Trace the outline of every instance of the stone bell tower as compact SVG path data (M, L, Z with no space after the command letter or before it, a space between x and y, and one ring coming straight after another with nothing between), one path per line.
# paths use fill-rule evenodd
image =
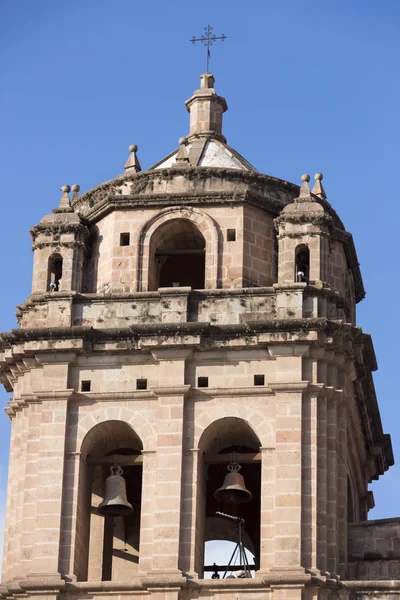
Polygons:
M18 328L0 335L0 381L13 395L6 410L12 426L2 598L40 597L75 600L131 597L161 599L221 598L286 600L368 593L376 597L400 586L400 557L394 545L397 520L366 521L374 500L367 484L382 475L393 462L390 437L383 432L371 374L377 367L371 338L355 324L356 305L365 295L353 239L328 201L318 172L312 191L306 174L300 186L260 173L228 144L223 134L222 117L228 105L215 91L213 75L206 73L185 108L190 112L190 129L173 152L145 171L141 170L137 145L131 145L124 173L82 194L78 186L63 186L60 206L31 230L34 254L32 295L17 308ZM242 541L250 562L249 569L242 559L228 568L229 555L218 566L205 562L205 543L214 540Z

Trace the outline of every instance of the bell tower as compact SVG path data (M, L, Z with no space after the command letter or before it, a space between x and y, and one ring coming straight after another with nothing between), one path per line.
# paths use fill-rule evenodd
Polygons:
M34 260L32 294L18 308L18 328L0 335L0 381L13 396L6 409L12 428L2 593L3 599L98 600L135 596L136 600L248 599L299 600L368 594L379 599L378 590L395 589L389 575L400 571L394 544L396 522L367 522L374 499L368 485L394 464L390 437L383 432L371 374L377 367L371 337L356 326L356 305L365 294L353 239L328 201L318 172L311 191L308 174L302 177L301 186L260 173L226 142L221 125L227 102L215 92L213 75L204 73L199 88L185 104L190 114L189 132L179 138L179 147L150 167L142 171L136 145L131 143L124 173L82 194L78 186L63 186L59 207L32 229ZM207 548L218 547L218 558L209 559ZM374 559L367 552L376 543Z

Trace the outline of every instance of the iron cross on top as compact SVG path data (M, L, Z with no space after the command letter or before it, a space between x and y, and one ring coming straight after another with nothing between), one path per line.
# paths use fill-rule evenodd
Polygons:
M194 35L190 41L194 44L197 42L202 42L207 48L207 63L206 72L209 73L209 59L211 55L210 51L210 47L213 45L216 40L221 40L223 41L228 37L223 34L221 36L217 36L213 33L213 28L209 25L204 29L205 33L201 37L197 38Z

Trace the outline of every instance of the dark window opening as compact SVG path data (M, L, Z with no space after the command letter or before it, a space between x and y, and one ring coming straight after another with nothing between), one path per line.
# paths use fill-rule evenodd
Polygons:
M208 387L208 377L198 377L198 387L200 388L204 388Z
M137 379L136 382L136 389L139 390L146 390L147 388L147 379Z
M91 390L91 380L84 380L82 381L81 382L81 391L84 392L90 392Z
M129 246L130 242L130 233L121 233L120 236L120 246Z
M254 375L254 385L257 386L264 386L265 384L265 375L263 375L257 374L259 375Z
M189 221L182 219L175 219L160 226L151 239L149 273L149 290L155 290L161 287L190 287L194 289L204 289L205 283L205 241L202 235L195 225Z
M227 241L229 242L236 241L236 230L234 229L227 229Z
M306 245L301 245L296 248L295 263L295 282L308 282L309 280L310 254L309 249Z
M47 290L52 292L53 291L59 291L61 286L62 275L63 265L63 257L59 254L55 254L50 256L48 264L48 273Z

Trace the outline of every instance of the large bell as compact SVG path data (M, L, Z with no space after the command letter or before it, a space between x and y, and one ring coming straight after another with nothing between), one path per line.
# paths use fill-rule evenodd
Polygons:
M121 467L117 465L114 465L110 467L111 475L106 479L105 486L105 493L103 501L98 505L98 512L105 516L125 516L130 515L133 511L133 507L128 501L126 493L126 483L124 478L122 477L123 471Z
M252 494L246 487L243 476L239 472L241 467L236 461L232 461L228 466L228 474L226 475L222 486L214 492L214 497L219 501L224 503L237 504L246 503L252 499Z

